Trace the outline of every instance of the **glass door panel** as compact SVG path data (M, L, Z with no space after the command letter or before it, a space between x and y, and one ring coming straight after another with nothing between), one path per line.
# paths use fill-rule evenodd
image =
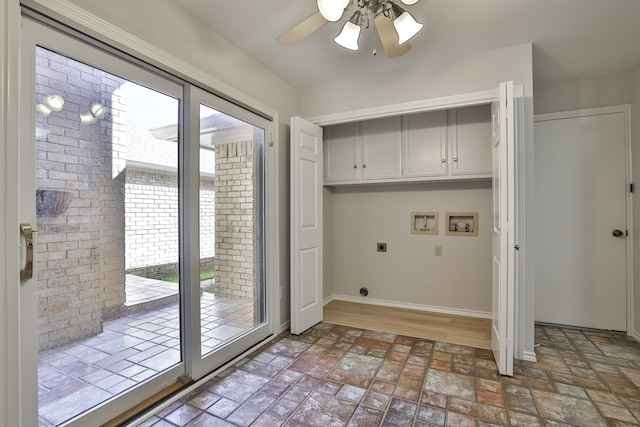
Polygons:
M229 108L224 101L202 91L194 91L194 99L198 101L199 115L198 125L199 145L199 283L200 317L197 322L200 333L195 341L200 341L198 352L204 362L195 364L194 373L212 370L266 337L270 332L266 326L266 306L265 302L266 284L264 278L264 227L263 202L264 196L263 175L265 128L223 112L221 108Z
M171 87L172 94L148 88L161 79L130 64L120 69L121 62L93 48L89 57L73 46L87 46L64 37L49 29L37 26L36 34L51 35L39 42L37 36L31 51L34 74L33 96L35 108L30 114L35 120L35 143L31 142L34 164L25 166L35 177L34 182L36 244L34 249L36 264L34 281L36 299L34 307L26 307L37 320L37 351L38 417L40 426L57 426L75 418L77 425L88 425L82 415L100 406L106 420L119 413L171 383L184 372L179 281L178 125L180 116L180 86L163 81L160 85ZM111 71L90 64L103 56ZM135 68L134 80L126 77L128 68ZM92 425L98 419L92 414Z
M200 379L275 333L275 266L266 285L266 200L266 175L275 189L275 172L265 175L265 164L275 165L276 150L265 152L265 141L270 141L271 122L245 109L188 84L171 80L59 31L25 18L23 24L21 106L23 139L20 145L20 220L35 225L35 277L21 283L21 337L24 360L22 402L38 402L37 408L24 410L28 425L55 426L101 425L183 378Z

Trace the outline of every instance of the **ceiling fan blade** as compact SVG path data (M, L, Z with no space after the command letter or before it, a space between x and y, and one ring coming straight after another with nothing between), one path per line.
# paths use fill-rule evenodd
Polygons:
M282 45L291 45L297 43L329 22L329 21L325 19L319 11L299 23L288 31L276 38L276 41Z
M406 42L402 44L398 44L399 39L392 20L380 13L375 19L375 26L388 58L394 58L402 55L411 49L410 43Z

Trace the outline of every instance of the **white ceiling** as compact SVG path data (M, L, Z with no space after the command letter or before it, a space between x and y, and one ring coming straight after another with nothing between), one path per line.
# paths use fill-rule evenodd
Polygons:
M534 78L536 83L597 76L627 71L640 63L640 0L421 0L413 6L403 6L425 27L411 42L412 50L400 58L387 59L379 42L377 56L371 56L374 36L373 29L363 29L360 39L360 52L351 52L340 47L332 41L352 12L347 11L339 23L329 23L296 45L283 47L275 41L276 37L317 11L315 0L173 0L196 18L200 19L247 54L296 87L301 88L327 82L387 72L428 63L436 63L471 54L527 42L534 44Z

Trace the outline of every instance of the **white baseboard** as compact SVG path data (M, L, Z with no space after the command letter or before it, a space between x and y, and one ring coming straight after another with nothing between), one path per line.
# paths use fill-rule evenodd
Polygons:
M640 332L636 331L633 331L631 335L636 341L640 342Z
M324 306L334 300L375 305L407 309L452 315L469 317L487 319L491 319L493 315L489 312L485 312L470 310L445 307L433 306L418 304L376 299L365 297L352 296L336 294L332 294L324 299Z
M288 321L286 322L280 326L279 334L280 333L290 330L290 321Z
M336 294L332 294L324 298L323 302L323 306L324 306L328 304L334 300L334 295Z
M532 351L524 351L522 360L530 362L536 363L537 361L536 353Z

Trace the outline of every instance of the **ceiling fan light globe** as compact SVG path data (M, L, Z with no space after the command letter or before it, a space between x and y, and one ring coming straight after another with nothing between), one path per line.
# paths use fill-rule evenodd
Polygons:
M406 42L414 36L422 29L424 25L415 21L415 19L407 12L403 12L398 18L393 21L395 29L398 34L399 38L398 43L402 44Z
M358 41L361 29L361 26L356 25L349 21L347 21L344 26L342 30L338 36L333 39L339 45L347 49L355 51L359 49L358 45Z
M406 5L412 5L418 2L420 0L401 0L402 3Z
M335 22L339 20L342 16L344 12L344 0L317 0L318 9L322 15L325 19L331 22Z

